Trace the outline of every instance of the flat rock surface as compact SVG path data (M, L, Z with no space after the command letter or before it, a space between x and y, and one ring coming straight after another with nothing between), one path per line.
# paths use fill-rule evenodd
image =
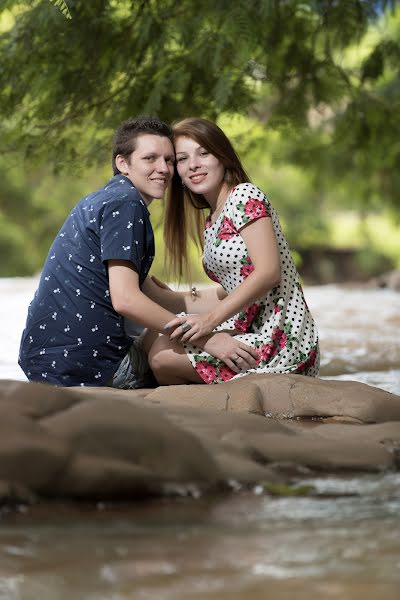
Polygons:
M235 381L212 386L200 385L172 386L132 391L114 390L110 388L59 388L41 384L4 380L0 381L0 500L28 502L35 498L64 498L88 500L138 499L192 489L204 492L227 488L228 483L252 484L260 482L287 482L309 473L362 472L400 468L400 397L359 382L320 380L297 375L253 375Z

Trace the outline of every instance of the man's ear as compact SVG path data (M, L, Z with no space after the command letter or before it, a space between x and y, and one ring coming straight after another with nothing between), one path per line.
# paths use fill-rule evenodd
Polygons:
M121 174L127 175L129 172L128 162L124 156L120 154L118 154L115 159L115 162L116 166Z

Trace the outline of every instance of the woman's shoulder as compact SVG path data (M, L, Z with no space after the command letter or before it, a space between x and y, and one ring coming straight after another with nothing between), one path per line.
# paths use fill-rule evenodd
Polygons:
M266 197L263 191L251 182L244 182L246 183L241 183L237 185L232 189L231 193L231 197L237 199L245 199L254 198L260 200Z

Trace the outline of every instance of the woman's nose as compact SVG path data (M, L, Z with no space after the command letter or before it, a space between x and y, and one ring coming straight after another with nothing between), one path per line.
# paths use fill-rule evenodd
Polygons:
M189 157L189 167L191 170L195 170L199 167L199 163L198 158L195 154L194 156Z

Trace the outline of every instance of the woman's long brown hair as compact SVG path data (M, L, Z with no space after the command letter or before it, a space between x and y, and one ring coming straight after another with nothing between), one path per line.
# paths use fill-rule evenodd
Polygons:
M203 236L205 225L205 209L210 209L209 205L203 196L192 192L182 185L181 179L175 169L167 199L164 226L164 237L169 265L169 270L180 282L184 276L189 281L191 281L191 274L188 251L188 240L192 239L198 248L202 250L204 245ZM224 179L231 189L240 183L250 182L250 180L242 165L240 160L228 138L218 126L212 122L201 118L187 118L177 122L173 126L174 142L180 137L184 136L194 140L209 153L213 155L221 162L225 169Z

